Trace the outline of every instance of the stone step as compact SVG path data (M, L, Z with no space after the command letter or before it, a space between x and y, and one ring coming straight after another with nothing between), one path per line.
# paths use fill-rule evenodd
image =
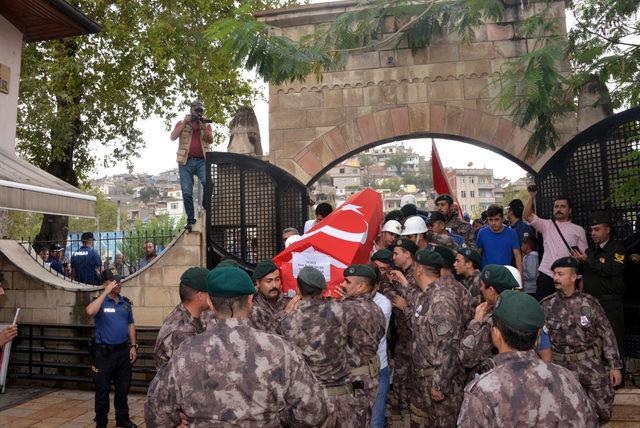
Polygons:
M611 421L602 427L609 428L640 428L640 388L625 387L616 390Z

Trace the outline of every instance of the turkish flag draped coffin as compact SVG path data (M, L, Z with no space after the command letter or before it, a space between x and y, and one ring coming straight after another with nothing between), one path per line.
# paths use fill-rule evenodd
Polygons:
M301 240L291 245L273 259L281 273L283 291L297 290L297 275L304 266L311 266L320 270L327 280L328 286L324 294L336 296L334 289L343 282L343 270L351 264L364 264L368 263L373 244L378 235L383 218L383 207L381 195L373 189L367 188L355 194L328 216L302 236Z

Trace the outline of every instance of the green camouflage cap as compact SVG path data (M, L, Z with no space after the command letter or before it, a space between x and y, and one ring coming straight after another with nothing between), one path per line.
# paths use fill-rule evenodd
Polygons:
M253 274L253 279L256 281L261 279L270 273L274 272L278 269L274 262L270 260L265 260L258 263L255 268Z
M433 267L438 269L442 268L445 263L441 255L434 251L425 250L421 250L415 253L415 261L423 265Z
M579 269L579 265L577 260L573 257L567 256L568 257L563 257L558 259L552 264L551 269L552 270L559 267L569 268L573 268L577 271Z
M480 266L482 262L482 258L480 254L476 251L473 250L469 248L462 248L458 250L458 254L462 255L475 264L475 265Z
M206 292L208 291L207 286L207 277L209 272L207 269L200 267L190 267L181 275L180 282L185 285L195 290Z
M435 201L436 205L439 201L446 201L450 204L453 204L454 201L452 197L448 194L442 194L437 197Z
M392 260L393 254L390 250L386 249L382 249L375 252L374 252L370 258L371 262L377 260L387 264L392 264Z
M527 333L537 332L544 325L544 313L539 303L531 296L526 293L513 290L505 290L498 298L493 310L493 316L505 324L517 331Z
M207 276L207 290L210 296L215 297L235 297L255 294L256 289L253 282L248 274L244 271L235 267L226 266L222 267L218 267L209 272Z
M298 279L303 281L308 285L317 289L324 290L327 285L326 280L322 272L315 268L308 266L304 266L300 271L298 275Z
M438 245L434 247L433 251L439 254L443 258L444 262L443 267L447 268L451 268L455 261L456 255L453 251L446 247Z
M373 279L375 281L378 279L376 273L372 267L368 265L362 264L354 264L345 269L343 275L345 277L353 276L366 277Z
M400 247L408 251L413 255L415 255L416 251L418 250L418 246L412 241L406 238L402 238L398 240L397 240L395 244L395 247Z
M492 286L500 293L506 290L517 288L520 286L511 272L504 266L495 264L489 264L483 269L480 277L487 287Z

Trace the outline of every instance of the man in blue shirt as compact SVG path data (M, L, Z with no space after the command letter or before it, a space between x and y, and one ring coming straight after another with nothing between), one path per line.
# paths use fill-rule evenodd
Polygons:
M65 275L63 265L60 259L61 253L63 249L61 245L57 243L54 243L51 248L51 253L49 257L49 260L51 268L56 271L61 275Z
M100 279L99 275L103 269L100 255L93 247L94 237L92 232L86 232L81 235L82 246L72 255L71 259L72 275L73 279L79 282L87 284L98 285L100 284Z
M112 380L115 388L114 403L117 427L136 428L135 424L129 419L129 410L127 400L127 396L131 380L131 366L136 360L138 346L136 342L136 334L132 312L132 304L130 300L121 295L120 276L114 276L111 270L104 270L101 275L104 288L103 292L90 303L86 308L87 315L95 319L95 349L92 356L92 364L93 378L96 389L95 396L95 420L97 428L106 428L108 423L109 403L109 389Z
M503 225L503 210L501 206L491 205L487 210L487 222L489 226L481 229L478 234L476 245L478 250L482 255L482 268L490 264L505 265L515 266L518 270L522 279L522 257L519 240L516 231Z
M507 207L507 218L510 223L510 227L516 231L517 233L520 245L522 245L522 239L527 236L535 236L533 228L529 224L525 222L522 218L524 207L522 200L518 199L513 199Z

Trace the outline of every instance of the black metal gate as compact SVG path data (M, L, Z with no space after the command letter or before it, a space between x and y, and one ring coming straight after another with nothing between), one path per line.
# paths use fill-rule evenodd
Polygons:
M611 200L612 191L625 179L620 177L621 171L640 166L640 162L632 160L628 157L632 152L640 150L640 106L615 115L596 124L577 135L557 152L543 167L536 177L539 190L537 200L537 211L543 218L552 218L554 198L562 195L570 197L573 207L573 221L588 230L590 216L593 211L604 209L611 211L614 224L613 230L617 239L628 239L634 232L634 225L636 214L640 209L640 195L636 195L628 200L615 203Z
M258 261L272 258L283 249L282 230L288 227L294 227L301 232L308 215L309 196L307 187L293 176L277 167L254 157L232 153L210 152L207 156L207 184L206 188L207 220L207 264L210 269L225 257L232 258L249 269Z

